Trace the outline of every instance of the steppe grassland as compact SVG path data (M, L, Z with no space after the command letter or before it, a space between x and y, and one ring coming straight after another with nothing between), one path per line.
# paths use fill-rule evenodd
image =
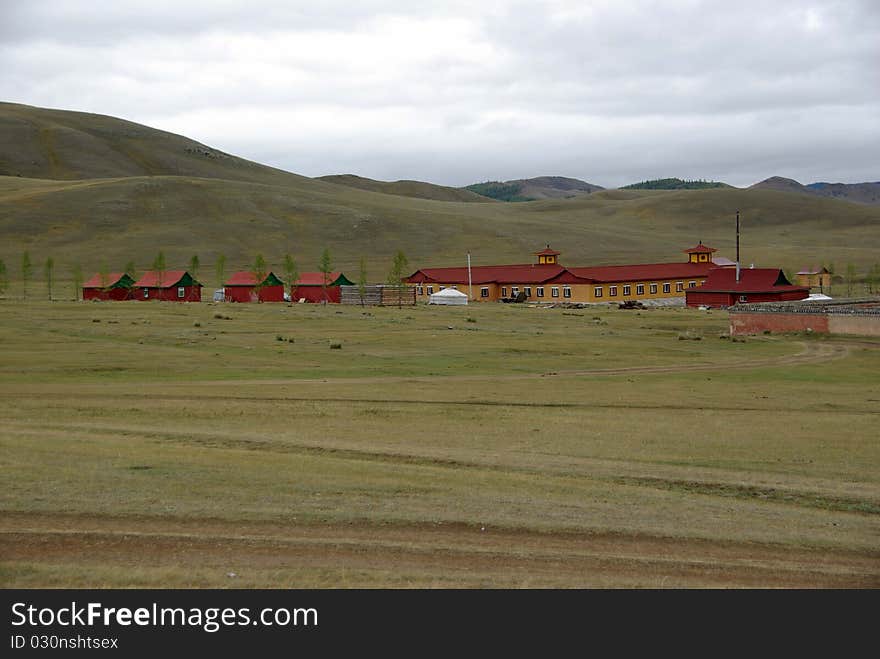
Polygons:
M3 479L3 582L9 585L351 586L366 585L563 586L666 585L877 585L880 496L877 441L878 355L876 340L764 335L740 343L724 339L726 313L687 310L537 309L514 305L473 305L466 308L389 308L141 303L0 303L0 390L6 403L0 415Z

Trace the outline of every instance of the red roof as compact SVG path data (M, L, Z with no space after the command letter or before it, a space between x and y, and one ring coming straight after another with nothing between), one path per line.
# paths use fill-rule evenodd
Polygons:
M253 272L247 271L239 271L232 274L228 279L224 286L256 286L257 284L256 278ZM263 283L268 279L272 278L275 274L270 271L265 276Z
M588 267L569 267L568 271L579 278L597 282L648 281L653 280L686 279L697 277L703 277L718 266L712 263L700 263L678 262L671 263L602 266Z
M717 251L717 249L704 245L700 242L697 246L684 250L684 252L688 254L697 253L713 253Z
M556 256L561 254L561 252L551 249L549 244L546 249L533 253L539 256Z
M295 285L298 286L322 286L324 283L324 273L319 271L320 272L309 272L301 273ZM342 276L342 273L338 271L327 273L327 277L326 281L328 285L333 283Z
M565 268L555 264L518 264L516 265L475 266L471 267L471 280L473 284L508 283L541 284L566 272ZM446 268L431 268L421 269L405 279L410 283L468 283L468 267L448 267Z
M690 288L687 291L712 292L759 293L789 291L809 291L809 287L793 286L787 279L781 269L775 268L748 268L740 270L740 280L736 282L736 268L716 268L711 271L703 286Z
M108 288L119 282L120 279L125 276L126 273L108 273L102 276L99 272L84 283L82 284L82 288Z
M159 275L158 271L146 271L137 282L135 282L134 287L143 288L170 288L175 286L185 277L189 276L187 271L183 270L167 270L162 272L161 285L160 284ZM199 285L196 281L196 285Z

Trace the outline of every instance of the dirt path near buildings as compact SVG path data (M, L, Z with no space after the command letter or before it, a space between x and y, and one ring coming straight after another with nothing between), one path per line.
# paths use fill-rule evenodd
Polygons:
M94 585L95 567L113 575L117 585L125 585L127 570L138 569L142 579L153 570L179 569L181 582L163 585L231 587L321 585L321 578L343 587L374 586L380 584L427 587L436 586L580 587L611 586L644 587L804 587L865 588L880 587L880 553L659 537L605 533L549 533L459 525L317 524L50 514L7 513L0 520L0 557L21 564L51 562L58 570L71 565L70 585L77 585L77 570L88 575L88 585Z

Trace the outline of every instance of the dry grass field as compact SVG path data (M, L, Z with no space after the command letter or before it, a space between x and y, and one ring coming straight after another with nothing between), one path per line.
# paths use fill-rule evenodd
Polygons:
M0 585L7 587L880 587L880 340L765 335L737 343L725 338L726 313L688 310L537 309L514 305L388 309L302 305L28 302L0 300L0 465L4 485L0 502Z

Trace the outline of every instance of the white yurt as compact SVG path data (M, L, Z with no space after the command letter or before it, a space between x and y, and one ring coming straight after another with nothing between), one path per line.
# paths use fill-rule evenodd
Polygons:
M446 288L429 296L429 304L448 305L468 305L468 299L467 295L453 288Z

